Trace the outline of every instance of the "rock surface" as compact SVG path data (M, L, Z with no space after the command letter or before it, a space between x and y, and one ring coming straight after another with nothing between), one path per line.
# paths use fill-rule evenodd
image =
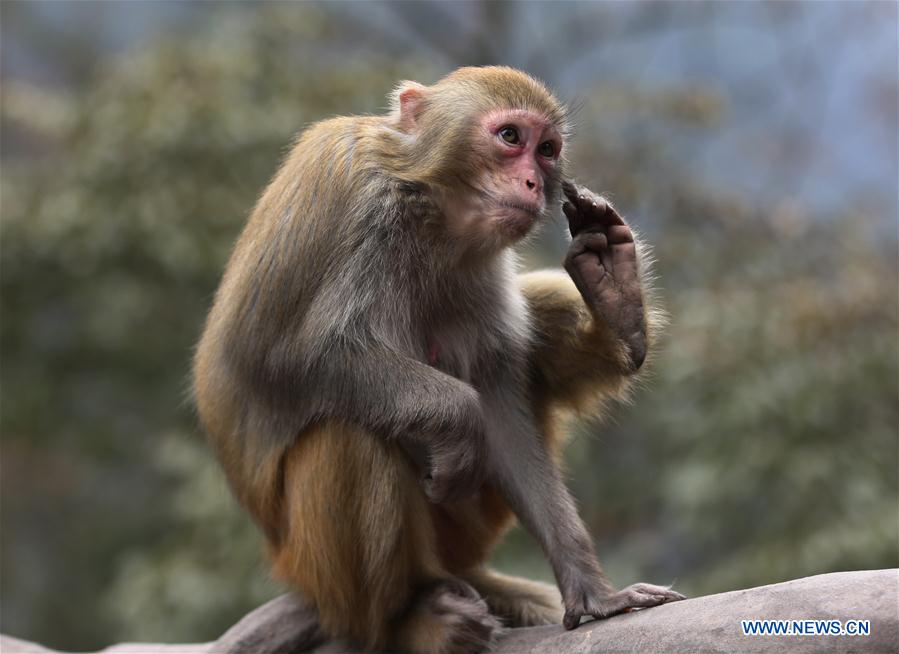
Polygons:
M595 654L610 652L639 652L647 654L667 652L841 652L899 652L899 569L832 573L777 584L691 599L600 621L586 622L570 633L557 626L511 630L499 643L494 654ZM359 653L347 643L328 639L319 631L314 614L297 596L283 595L251 612L215 642L189 645L119 644L102 651L109 654L346 654ZM741 619L815 620L870 620L870 636L742 636ZM58 654L51 650L4 635L0 639L1 654Z

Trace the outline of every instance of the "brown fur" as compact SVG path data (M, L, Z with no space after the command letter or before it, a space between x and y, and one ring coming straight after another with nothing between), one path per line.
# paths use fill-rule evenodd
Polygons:
M436 553L435 534L428 520L429 506L422 492L410 492L410 488L418 488L417 476L396 446L351 427L328 423L307 432L299 438L284 460L284 540L273 549L274 573L314 598L323 628L333 633L347 633L370 646L384 646L388 637L389 617L399 615L417 586L447 576Z
M520 275L521 286L532 310L535 332L533 356L535 395L539 415L546 415L550 408L566 408L582 412L595 412L606 398L626 399L634 379L630 372L627 349L602 322L594 320L575 286L564 272L543 270ZM659 310L650 307L646 314L648 344L650 351L663 317Z
M497 487L488 481L474 497L447 504L428 503L411 462L389 430L404 417L389 412L371 417L371 408L391 405L398 389L373 377L330 395L305 366L312 353L338 369L355 369L354 355L380 356L373 374L396 359L386 334L416 354L383 375L408 384L402 390L409 405L440 402L428 416L455 420L451 398L468 398L450 372L440 378L424 363L428 344L406 340L394 323L415 323L392 293L368 292L367 265L387 279L391 290L409 293L417 304L434 308L455 300L468 311L478 301L489 311L497 303L488 286L467 290L483 273L451 249L426 189L467 189L466 172L481 165L471 139L471 119L495 107L526 108L547 117L563 134L566 128L564 108L538 82L510 68L461 69L430 87L403 82L394 93L392 113L386 116L338 118L318 123L303 133L258 203L233 252L195 357L195 396L202 423L236 495L267 535L275 574L316 604L323 628L374 648L389 646L430 654L488 648L499 625L491 612L513 627L559 621L558 593L542 584L503 576L484 569L486 558L513 521L513 514ZM529 394L545 448L558 459L563 435L557 416L561 408L586 407L593 398L622 397L631 374L623 348L607 328L594 321L570 278L560 273L536 273L519 277L534 328L527 359L531 382ZM362 332L349 309L366 302L378 311L377 333ZM354 392L376 395L364 413L352 414ZM346 280L334 262L353 261L360 278ZM378 261L367 258L373 232L380 235ZM446 275L464 267L470 277ZM372 420L379 428L362 428L363 419ZM433 270L416 268L425 260Z

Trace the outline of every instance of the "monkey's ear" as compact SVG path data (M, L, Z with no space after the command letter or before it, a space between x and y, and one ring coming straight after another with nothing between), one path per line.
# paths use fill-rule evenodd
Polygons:
M392 94L392 108L400 126L404 131L413 132L417 129L424 106L427 94L427 87L413 81L402 81Z

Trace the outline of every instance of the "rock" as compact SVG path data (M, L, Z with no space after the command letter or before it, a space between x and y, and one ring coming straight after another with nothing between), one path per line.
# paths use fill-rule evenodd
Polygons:
M287 594L274 599L253 611L228 630L209 650L210 654L235 654L241 652L257 652L267 654L294 654L300 652L313 651L327 639L319 629L314 611L297 596L292 594Z
M189 644L161 644L139 643L125 643L111 646L102 650L102 654L208 654L214 643ZM0 654L67 654L46 648L37 644L0 634Z
M4 654L46 654L53 651L45 648L39 645L0 634L0 651Z
M808 652L899 652L899 569L832 573L771 585L690 599L605 620L586 622L570 633L557 626L511 630L499 643L494 654L595 654L610 652L785 652L801 654ZM357 651L343 641L327 639L317 626L314 613L299 597L286 594L254 610L213 643L187 645L121 644L102 651L111 654L226 654L352 654ZM743 636L740 621L755 619L796 620L870 620L870 636ZM0 638L0 650L4 654L55 654L40 646L4 636Z
M548 627L512 631L498 651L519 654L554 652L569 654L597 654L601 652L640 652L644 654L680 652L788 652L792 654L838 652L899 652L899 570L832 573L782 583L691 599L616 617L606 621L585 623L574 632L564 633L558 628ZM743 636L740 621L749 619L771 619L870 620L871 634L866 636Z

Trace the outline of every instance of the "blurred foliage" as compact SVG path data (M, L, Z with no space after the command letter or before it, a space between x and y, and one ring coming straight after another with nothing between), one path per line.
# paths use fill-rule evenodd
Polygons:
M265 573L262 540L233 501L195 426L186 391L191 352L232 242L292 136L306 124L336 113L379 112L397 79L434 80L444 70L429 58L370 53L350 60L334 56L353 49L353 32L321 6L274 4L252 12L237 6L209 13L203 30L165 36L109 62L83 93L64 94L20 80L3 80L4 136L14 132L35 156L4 157L2 174L2 518L2 630L64 648L93 648L118 640L186 641L214 638L243 613L280 590ZM661 293L672 320L646 389L602 425L579 426L569 454L571 481L610 575L617 582L675 580L687 594L714 592L835 570L897 566L897 521L897 242L887 214L848 203L815 213L794 198L769 206L705 183L682 166L677 142L665 139L663 129L698 135L718 129L729 107L718 89L700 86L650 86L622 83L581 92L573 168L587 183L597 179L654 244ZM517 532L495 557L504 570L547 577L549 573L532 541ZM559 220L525 251L527 265L556 265L565 249Z

